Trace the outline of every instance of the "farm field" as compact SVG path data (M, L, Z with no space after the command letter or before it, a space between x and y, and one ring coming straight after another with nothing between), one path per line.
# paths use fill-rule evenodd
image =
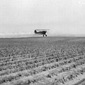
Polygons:
M85 85L85 38L83 37L84 38L62 37L35 37L36 38L32 37L28 38L6 38L0 39L0 85Z

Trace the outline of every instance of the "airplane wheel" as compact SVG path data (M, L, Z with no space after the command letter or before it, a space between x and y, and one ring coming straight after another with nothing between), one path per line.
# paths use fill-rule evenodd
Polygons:
M47 35L46 36L47 38Z

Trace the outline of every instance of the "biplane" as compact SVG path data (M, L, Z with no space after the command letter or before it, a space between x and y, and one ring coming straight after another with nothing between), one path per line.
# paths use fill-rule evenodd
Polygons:
M43 37L48 35L46 34L47 32L47 30L45 29L37 29L35 30L34 31L35 34L43 35Z

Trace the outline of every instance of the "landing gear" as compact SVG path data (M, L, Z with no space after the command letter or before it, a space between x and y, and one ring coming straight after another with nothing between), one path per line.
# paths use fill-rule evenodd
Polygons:
M46 34L43 34L43 38L44 36L48 37L47 36Z
M47 37L46 33L45 36Z
M44 35L43 36L44 38Z

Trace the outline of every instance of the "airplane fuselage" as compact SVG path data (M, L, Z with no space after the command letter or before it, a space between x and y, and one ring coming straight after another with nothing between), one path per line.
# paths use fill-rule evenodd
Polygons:
M37 30L34 31L36 35L37 34L43 35L44 36L42 37L47 36L46 33L48 31L35 31Z

